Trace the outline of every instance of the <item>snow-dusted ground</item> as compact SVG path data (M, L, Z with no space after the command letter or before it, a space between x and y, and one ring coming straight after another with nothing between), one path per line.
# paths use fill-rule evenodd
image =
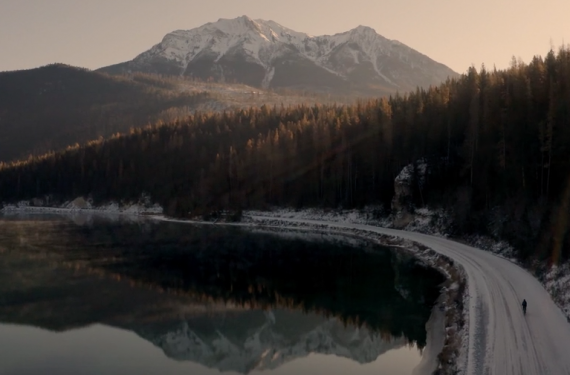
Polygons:
M357 230L398 237L424 245L453 260L463 267L467 275L469 303L469 331L465 363L461 366L464 374L503 374L507 375L524 374L570 374L570 358L567 354L570 346L570 328L565 317L538 280L529 273L510 261L488 252L443 238L423 234L376 227L370 225L288 218L279 218L280 222L322 226L334 229ZM259 216L252 216L253 220L262 222L275 221L275 217ZM529 303L528 313L524 316L520 304L524 297Z
M568 263L561 266L554 266L547 272L542 282L546 289L561 308L565 314L568 322L570 322L570 264Z
M288 209L288 208L275 209L271 211L259 211L251 210L243 213L246 221L248 217L261 216L275 218L289 218L313 220L319 220L329 222L347 223L368 224L383 226L388 226L391 221L385 217L383 207L370 206L362 210L330 210L314 209L310 208L301 210Z
M0 213L8 214L11 213L98 213L113 214L136 215L157 215L163 213L163 209L159 205L141 201L136 203L128 203L120 204L116 202L111 202L101 206L95 206L89 201L79 198L73 201L66 202L61 205L53 207L43 206L33 206L27 201L23 201L13 204L6 205L0 208ZM143 199L147 198L143 196Z

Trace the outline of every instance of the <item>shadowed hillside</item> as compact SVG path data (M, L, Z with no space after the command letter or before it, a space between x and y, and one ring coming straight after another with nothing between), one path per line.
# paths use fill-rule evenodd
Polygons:
M27 158L29 154L35 154L59 149L71 144L107 136L117 132L126 132L132 127L143 126L156 120L159 113L172 107L194 106L208 99L208 95L201 93L176 93L170 90L170 83L149 77L145 79L130 79L115 77L78 68L58 64L30 70L0 73L0 160Z
M0 73L0 161L10 161L61 149L71 145L130 131L130 129L160 122L171 122L188 117L196 111L207 112L219 112L265 105L276 106L306 103L351 103L355 98L285 90L264 90L241 84L229 84L208 82L180 77L166 77L142 73L114 76L59 64L30 70Z

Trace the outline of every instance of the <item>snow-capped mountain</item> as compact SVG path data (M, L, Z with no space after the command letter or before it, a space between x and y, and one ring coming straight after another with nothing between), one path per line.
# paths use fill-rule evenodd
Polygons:
M389 350L405 346L408 342L405 337L395 338L375 333L364 327L346 326L336 318L327 318L312 314L307 315L297 311L275 310L264 311L250 310L231 314L210 314L207 320L202 317L196 317L174 323L167 328L163 325L159 331L155 327L137 330L138 334L160 347L168 357L180 361L190 361L225 372L232 371L247 374L254 370L275 369L288 362L315 354L334 355L350 359L362 364L373 362L381 355Z
M253 20L246 16L233 19L222 19L191 30L179 30L166 35L161 42L131 61L100 69L110 73L121 73L139 71L173 75L191 76L205 80L212 79L217 81L236 82L264 88L282 88L305 89L314 91L376 95L391 92L412 90L419 86L425 87L439 83L458 74L447 67L397 41L384 38L369 27L360 26L350 31L330 36L319 36L315 37L286 28L273 21Z

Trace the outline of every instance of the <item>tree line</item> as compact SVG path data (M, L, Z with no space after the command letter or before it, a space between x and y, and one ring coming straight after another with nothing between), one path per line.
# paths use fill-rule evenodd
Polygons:
M362 101L354 105L328 105L266 106L220 113L197 113L170 123L134 129L129 133L70 147L66 150L0 166L0 200L11 201L49 195L61 200L89 194L97 201L134 199L146 191L172 215L185 216L223 209L263 208L273 206L313 207L359 207L371 204L383 204L387 208L394 192L394 179L403 167L420 159L428 160L430 172L424 185L416 187L415 204L444 207L453 213L456 233L484 233L509 240L526 255L552 256L555 260L570 255L570 244L567 233L570 196L570 48L562 48L543 57L537 56L528 64L513 60L510 68L503 70L472 67L459 79L450 79L439 86L384 98Z

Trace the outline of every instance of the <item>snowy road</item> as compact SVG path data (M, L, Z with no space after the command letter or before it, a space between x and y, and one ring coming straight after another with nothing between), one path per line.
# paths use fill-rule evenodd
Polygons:
M408 239L424 245L452 259L463 266L467 274L469 290L469 338L466 369L466 375L570 375L570 326L565 317L542 286L531 274L509 261L484 251L446 239L418 233L408 232L365 225L329 222L310 220L254 216L253 220L279 220L284 222L327 225L332 228L357 229ZM521 303L524 297L529 302L526 317L522 312Z

